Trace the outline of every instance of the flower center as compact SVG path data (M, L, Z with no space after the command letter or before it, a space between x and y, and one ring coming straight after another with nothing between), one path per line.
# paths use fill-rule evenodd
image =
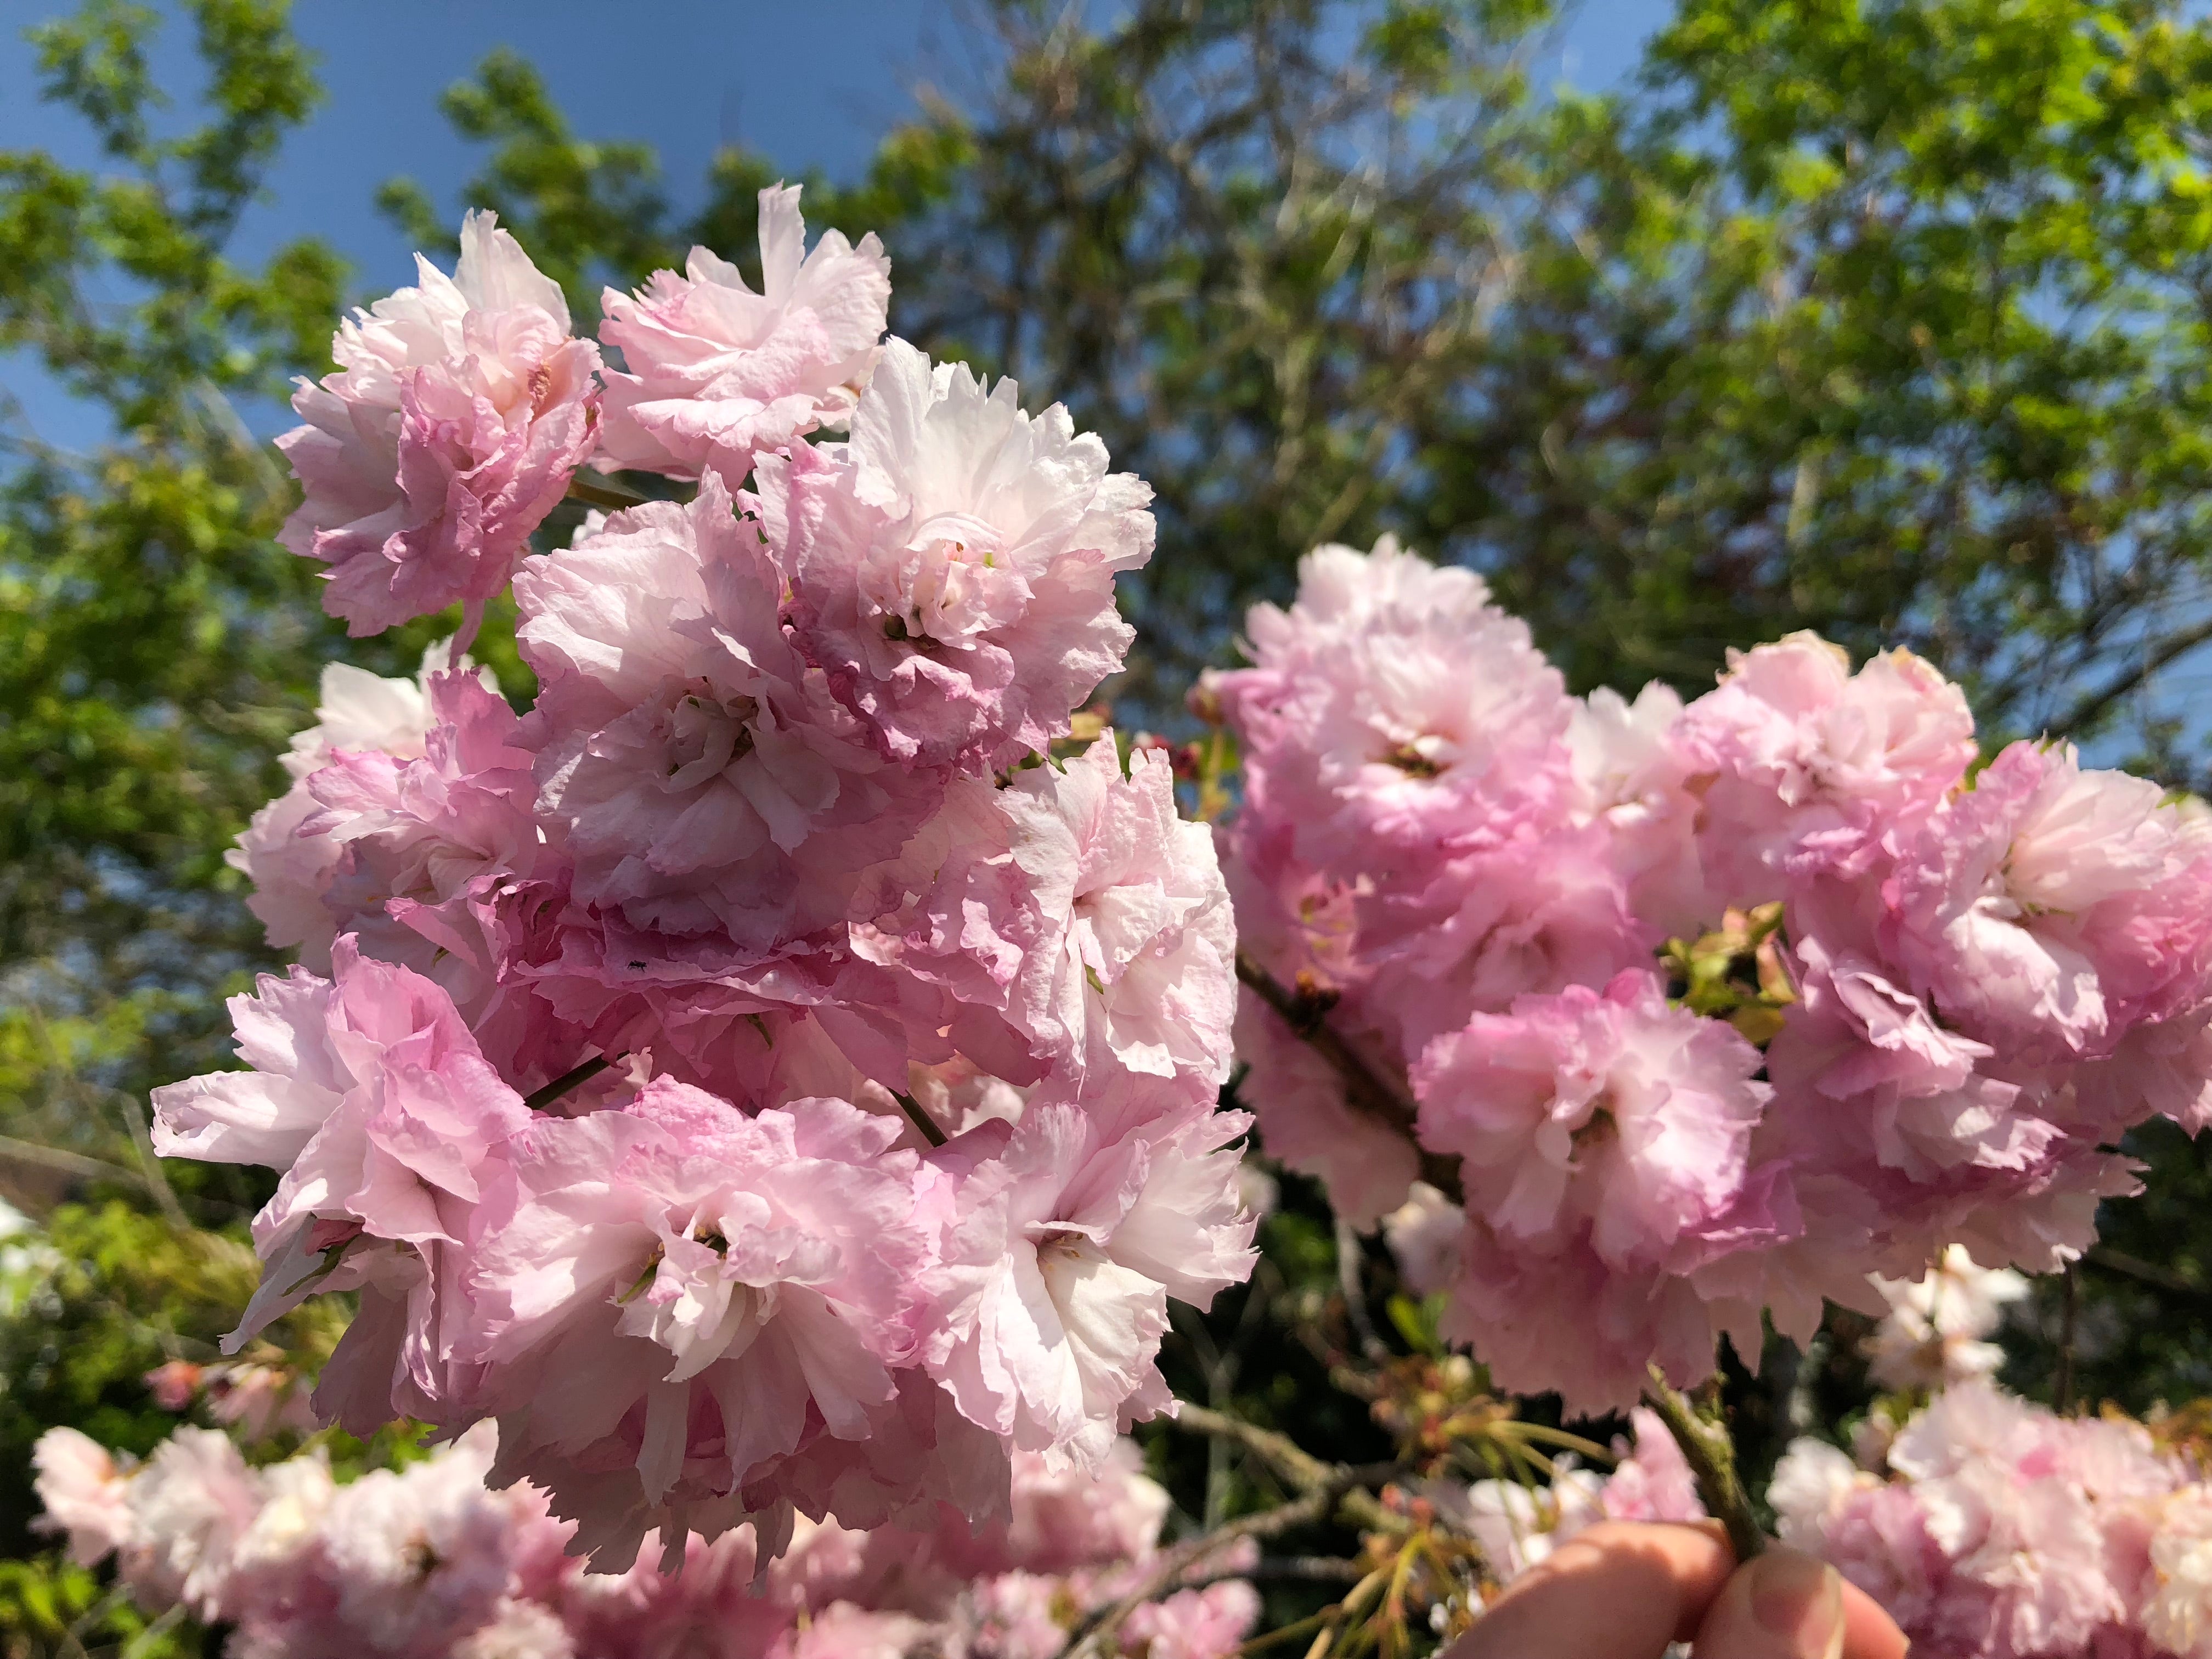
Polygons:
M684 793L718 776L754 747L753 723L760 714L757 700L743 695L724 700L702 687L678 696L665 716L663 787L671 793Z

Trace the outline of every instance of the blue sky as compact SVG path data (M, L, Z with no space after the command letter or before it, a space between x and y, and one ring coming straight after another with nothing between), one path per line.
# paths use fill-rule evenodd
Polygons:
M496 46L514 46L536 63L585 137L646 138L659 149L678 195L694 185L704 160L720 143L744 141L798 172L817 166L836 176L857 171L884 131L913 110L910 89L917 82L957 89L975 68L958 0L632 0L629 7L571 0L299 0L295 21L304 40L320 54L326 104L292 141L246 228L240 251L250 255L290 234L320 234L355 262L365 282L380 288L406 280L408 248L372 207L374 188L393 174L411 174L446 198L471 169L475 157L437 112L437 96ZM1565 26L1538 76L1594 88L1616 82L1668 9L1659 0L1590 0ZM93 159L74 118L37 101L29 50L15 29L0 37L0 149L43 146L75 162ZM194 69L184 29L173 22L156 60L161 79L183 89ZM20 16L64 9L63 1L19 0L0 9Z
M384 292L411 279L410 248L373 207L376 186L398 173L412 176L449 207L480 154L453 136L437 108L438 94L497 46L515 47L537 64L579 132L587 137L647 139L660 151L677 200L696 198L705 159L722 143L744 142L797 173L816 167L836 177L858 172L884 131L911 112L917 82L956 93L979 72L971 38L959 21L964 0L297 0L295 26L320 58L326 102L289 143L266 191L242 223L236 253L250 261L290 236L319 234L350 260L362 291ZM1607 88L1632 68L1642 42L1668 13L1665 0L1585 0L1538 68L1539 81ZM0 149L46 148L72 165L93 165L97 154L72 116L38 100L31 54L13 20L66 10L68 0L14 0L0 8L12 25L0 38ZM0 383L20 398L44 437L72 447L98 439L98 416L74 407L23 356L0 356ZM156 77L185 103L197 83L187 27L172 21L155 53Z

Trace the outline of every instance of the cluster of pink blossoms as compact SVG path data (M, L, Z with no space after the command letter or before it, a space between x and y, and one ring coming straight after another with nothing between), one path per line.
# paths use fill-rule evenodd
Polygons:
M1408 1272L1450 1297L1445 1326L1515 1392L1559 1391L1583 1409L1626 1405L1654 1361L1685 1385L1711 1372L1718 1334L1755 1360L1765 1315L1801 1342L1819 1326L1824 1297L1877 1312L1868 1274L1911 1281L1949 1243L1984 1262L2048 1272L2090 1241L2098 1200L2133 1188L2131 1165L2106 1149L2130 1127L2162 1113L2194 1130L2212 1110L2212 816L2136 777L2083 769L2064 744L2015 742L1983 768L1961 690L1903 651L1862 665L1809 634L1735 655L1716 689L1686 706L1665 687L1577 698L1472 572L1434 567L1386 542L1370 554L1329 546L1307 558L1296 605L1250 614L1250 668L1210 676L1197 696L1242 742L1243 802L1226 841L1243 949L1286 991L1295 990L1401 1098L1419 1143L1349 1100L1338 1072L1248 992L1237 1036L1267 1150L1324 1180L1340 1213L1369 1225L1408 1202L1423 1151L1456 1161L1464 1213L1425 1188L1392 1229L1413 1247Z
M779 1560L763 1562L750 1527L686 1544L680 1575L643 1561L623 1574L590 1574L564 1553L572 1532L529 1487L488 1491L492 1437L480 1427L413 1465L339 1484L319 1452L252 1468L222 1433L187 1426L133 1468L73 1429L50 1429L35 1449L43 1527L63 1534L72 1559L88 1566L113 1556L118 1580L148 1613L179 1606L204 1622L230 1626L229 1659L1054 1659L1082 1618L1156 1581L1158 1532L1170 1503L1123 1441L1095 1474L1048 1472L1033 1455L1017 1460L1009 1515L981 1528L948 1510L924 1530L856 1532L831 1524L801 1524ZM1205 1580L1138 1606L1120 1627L1124 1649L1152 1659L1228 1659L1257 1620L1259 1599L1249 1583L1230 1576L1250 1559L1249 1545L1194 1564L1185 1576Z
M1127 1425L1171 1404L1155 1362L1171 1297L1200 1306L1250 1271L1252 1219L1238 1200L1239 1115L1216 1112L1235 1007L1232 914L1209 830L1179 818L1166 757L1071 741L1075 712L1128 647L1114 579L1150 556L1149 491L1069 420L883 335L888 267L873 239L803 245L795 190L762 193L764 295L706 252L605 307L622 373L571 337L559 292L486 215L470 218L455 277L432 271L340 331L337 374L297 400L312 422L286 441L307 489L291 544L331 564L329 605L362 631L513 589L538 698L526 714L444 648L410 682L331 670L317 727L293 744L290 790L257 817L235 855L271 939L302 961L231 1005L245 1069L158 1091L155 1140L166 1155L264 1165L283 1176L253 1234L267 1272L232 1346L312 1294L356 1291L361 1310L321 1377L317 1409L359 1432L409 1417L454 1433L496 1419L495 1485L539 1486L599 1567L623 1571L650 1533L668 1560L741 1524L773 1559L804 1517L860 1528L1004 1511L1014 1458L1093 1468ZM568 548L526 555L528 536L591 456L697 482L694 496L591 517Z
M2143 1426L2120 1418L2062 1418L1976 1381L1947 1389L1893 1432L1861 1433L1859 1460L1817 1439L1796 1441L1778 1468L1768 1493L1784 1542L1823 1557L1885 1607L1911 1640L1912 1654L1936 1659L2212 1659L2212 1489L2194 1462L2159 1449Z

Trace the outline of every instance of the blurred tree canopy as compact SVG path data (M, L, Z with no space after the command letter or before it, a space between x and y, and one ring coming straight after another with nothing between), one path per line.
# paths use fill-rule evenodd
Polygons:
M1731 647L1814 627L1860 651L1904 641L1966 681L1988 731L2089 737L2180 787L2212 780L2187 693L2212 659L2212 27L2177 0L1683 0L1631 88L1599 98L1547 88L1533 70L1557 16L1543 0L1133 0L1097 30L1057 0L979 0L974 83L929 89L858 180L806 179L810 223L882 234L895 258L896 331L1070 407L1158 492L1159 555L1127 598L1143 640L1120 698L1163 725L1197 665L1226 658L1245 605L1287 593L1309 546L1390 533L1485 571L1577 683L1704 686ZM448 622L349 644L319 610L315 570L272 542L294 489L265 441L291 374L322 373L340 301L370 297L326 246L298 240L249 267L227 252L240 212L320 94L282 0L179 0L207 76L201 96L172 106L147 67L156 11L128 0L94 0L25 35L47 97L97 137L101 161L76 169L38 149L0 153L0 350L100 412L106 436L82 454L52 445L10 398L0 428L0 1194L54 1224L102 1290L84 1308L146 1304L60 1369L0 1378L0 1486L18 1492L30 1436L69 1411L131 1412L151 1330L206 1338L206 1257L145 1244L134 1227L232 1224L264 1195L224 1166L153 1170L139 1103L149 1085L222 1063L222 995L270 962L222 852L282 779L274 761L333 657L401 672ZM447 94L446 113L485 157L465 185L393 181L381 204L426 251L449 257L460 203L495 208L591 325L601 283L633 283L696 241L752 262L755 190L782 175L775 156L723 150L682 208L649 147L577 129L524 58L501 52ZM2153 1200L2116 1218L2123 1248L2169 1282L2085 1266L2074 1316L2079 1390L2136 1407L2212 1388L2212 1346L2170 1318L2212 1294L2212 1175L2196 1150L2160 1143ZM1279 1363L1237 1367L1257 1291L1188 1341L1182 1383L1265 1421L1289 1409ZM1327 1223L1303 1200L1276 1219L1272 1319L1347 1313ZM514 694L528 689L495 619L481 648ZM1759 1388L1784 1428L1790 1387L1848 1383L1772 1376ZM15 1642L30 1603L0 1585L0 1638ZM73 1192L116 1202L56 1212Z

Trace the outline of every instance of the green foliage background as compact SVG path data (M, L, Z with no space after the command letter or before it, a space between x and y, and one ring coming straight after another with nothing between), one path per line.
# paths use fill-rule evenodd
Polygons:
M1172 730L1194 668L1227 655L1244 605L1286 593L1308 546L1392 533L1485 570L1577 684L1707 685L1728 648L1810 626L1862 650L1902 640L1966 682L1990 738L2050 730L2189 788L2212 771L2186 693L2211 638L2212 28L2175 0L1686 0L1620 95L1553 94L1529 73L1553 12L1543 0L1136 0L1107 33L1085 32L1046 0L991 0L976 84L926 94L858 181L807 180L810 223L881 234L895 256L898 332L1069 404L1159 491L1160 555L1127 597L1143 639L1118 696L1130 716ZM143 1451L172 1426L137 1379L162 1359L207 1352L250 1281L240 1223L266 1192L235 1170L151 1164L141 1103L150 1085L224 1063L222 997L270 962L222 853L282 778L274 763L332 659L400 672L451 619L349 645L318 608L314 570L272 543L293 486L248 422L326 362L339 304L368 298L328 247L301 240L249 266L228 252L240 213L319 92L282 0L187 0L206 90L179 112L148 73L153 10L93 0L15 44L102 148L90 169L33 150L0 153L0 341L105 415L112 437L83 454L54 447L10 404L0 426L0 1193L41 1224L0 1278L0 1646L13 1653L197 1651L210 1638L176 1624L149 1631L28 1533L27 1447L54 1422ZM649 148L574 125L524 58L499 52L447 95L447 114L484 158L471 180L391 183L381 204L428 252L447 254L461 203L496 208L590 325L602 283L632 283L698 240L743 262L775 157L730 149L704 159L703 207L680 214ZM2110 1255L2047 1287L2016 1337L2015 1385L2049 1398L2067 1328L2075 1393L2142 1409L2212 1390L2212 1182L2204 1152L2165 1132L2143 1137L2152 1192L2109 1216ZM1382 1255L1339 1235L1312 1192L1289 1182L1256 1285L1182 1328L1169 1356L1180 1389L1352 1455L1378 1431L1328 1378L1373 1324L1401 1352L1426 1340ZM1808 1417L1833 1425L1866 1398L1843 1324L1806 1364L1779 1352L1730 1391L1754 1463ZM1258 1501L1265 1480L1219 1450L1159 1438L1153 1451L1194 1523ZM481 649L515 695L528 688L496 617Z

